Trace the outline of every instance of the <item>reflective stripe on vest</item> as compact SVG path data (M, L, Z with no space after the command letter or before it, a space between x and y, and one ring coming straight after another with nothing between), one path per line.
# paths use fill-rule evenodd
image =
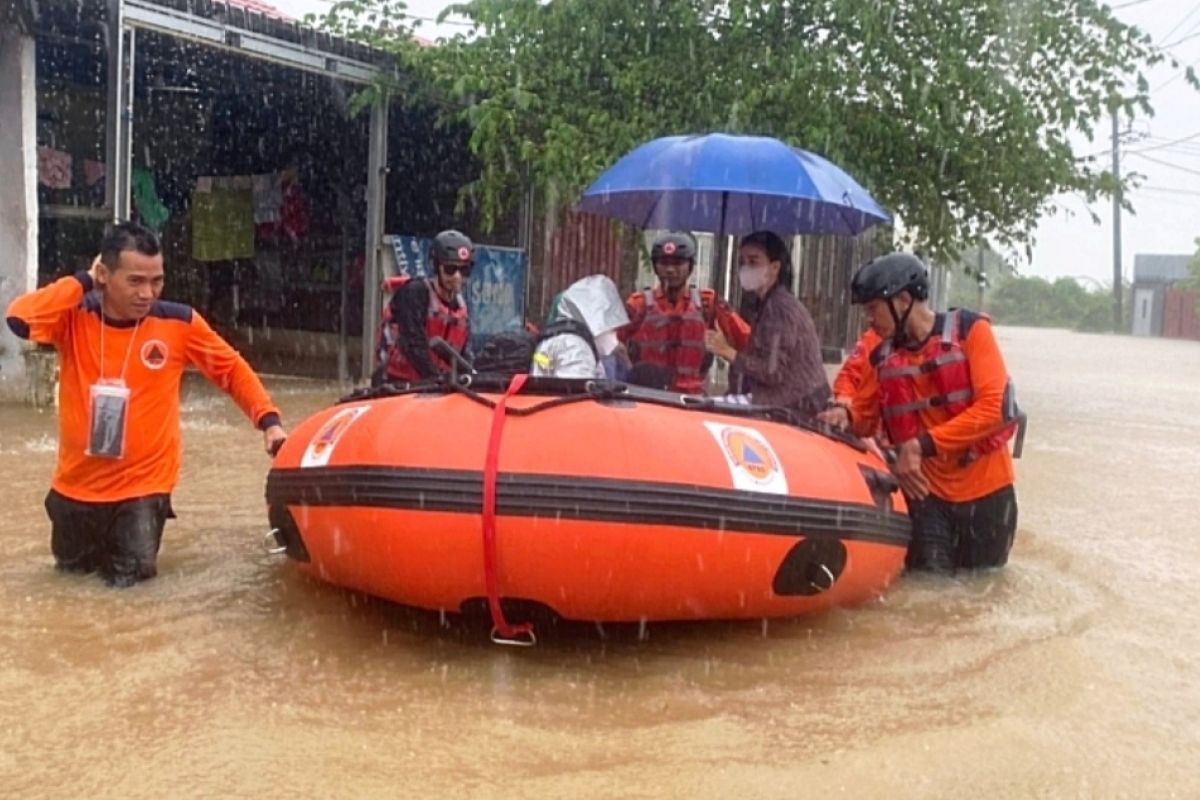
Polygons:
M877 365L880 388L881 413L885 427L892 441L897 444L916 438L925 428L918 413L926 409L940 407L952 418L966 410L974 397L968 359L960 343L961 316L957 309L943 316L941 337L929 338L919 352L921 359L917 364L907 363L902 356L894 351L890 341L882 342L871 360ZM967 456L971 458L1003 446L1016 432L1016 423L1001 429L973 446ZM928 397L919 397L915 380L918 375L930 375L936 393Z
M643 291L645 312L642 321L629 341L636 346L636 362L654 364L672 369L675 377L672 386L674 390L686 393L700 393L703 389L703 367L707 352L704 337L707 328L701 292L694 287L690 287L688 306L681 313L672 313L663 310L656 301L652 288Z

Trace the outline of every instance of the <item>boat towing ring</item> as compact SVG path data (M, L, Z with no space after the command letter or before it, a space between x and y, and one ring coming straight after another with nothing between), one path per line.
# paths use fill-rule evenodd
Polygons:
M815 580L810 579L810 585L821 592L828 591L836 581L836 578L828 566L822 563L815 566L819 571L815 577L825 577L829 581L823 585L818 584Z
M497 628L493 626L491 630L490 637L492 643L499 645L518 647L531 647L537 645L537 637L532 629L519 633L514 636L510 637L502 635Z
M265 534L262 544L267 553L271 555L277 555L286 553L288 545L281 543L279 536L281 532L279 528L273 528Z

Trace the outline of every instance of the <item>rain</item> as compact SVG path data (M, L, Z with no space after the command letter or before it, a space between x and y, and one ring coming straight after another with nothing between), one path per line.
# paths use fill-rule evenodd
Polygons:
M1080 0L956 0L936 10L917 3L537 0L10 0L0 9L0 301L9 314L0 334L0 614L0 774L7 796L580 796L1123 797L1200 795L1196 606L1200 551L1192 489L1200 478L1200 228L1196 227L1200 21L1190 0L1144 0L1094 8ZM766 229L785 243L777 286L802 308L830 382L874 319L851 299L854 272L893 249L916 254L927 269L930 308L984 311L1028 426L1012 464L1020 512L1006 566L939 576L904 566L913 526L892 441L834 429L806 406L760 402L803 370L780 337L761 347L758 380L746 380L749 343L696 356L700 393L635 381L633 333L567 326L596 375L524 379L569 287L598 274L645 307L664 278L652 254L666 231L688 232L699 325L733 339L704 303L727 307L753 330L769 325L768 297L746 281L745 237ZM69 312L85 317L104 232L129 220L155 233L164 269L162 300L146 320L185 319L230 343L260 379L287 435L270 456L269 422L222 351L194 345L176 391L138 419L171 423L183 447L154 577L125 590L55 567L49 516L73 447L71 424L96 425L65 365L95 361L90 347L11 304L32 291L76 280ZM393 375L396 295L427 284L433 382ZM102 298L91 316L120 340L121 374L161 370L147 322L119 326ZM460 290L440 298L439 233L470 237ZM519 348L520 369L484 368L501 345ZM456 346L448 311L460 305L470 330Z

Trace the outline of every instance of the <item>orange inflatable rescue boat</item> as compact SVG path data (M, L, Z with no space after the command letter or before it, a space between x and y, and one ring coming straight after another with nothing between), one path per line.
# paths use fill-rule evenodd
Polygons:
M585 621L644 621L789 617L862 602L881 594L902 569L911 528L897 483L880 460L847 441L789 422L786 412L644 389L617 382L474 375L362 390L297 425L273 463L266 490L273 541L306 571L325 581L411 606L456 612L487 604L495 624L494 637L530 637L520 618L524 603L550 610L562 618Z

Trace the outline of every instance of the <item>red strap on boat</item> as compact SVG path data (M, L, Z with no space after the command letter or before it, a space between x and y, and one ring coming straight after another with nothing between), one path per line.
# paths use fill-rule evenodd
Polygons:
M496 525L496 488L499 452L506 416L506 405L509 398L520 392L528 378L528 374L518 374L513 376L504 395L498 399L494 411L483 477L483 505L482 512L485 582L489 607L495 634L510 640L527 635L531 636L533 627L530 623L510 625L505 618L500 603L497 582Z

